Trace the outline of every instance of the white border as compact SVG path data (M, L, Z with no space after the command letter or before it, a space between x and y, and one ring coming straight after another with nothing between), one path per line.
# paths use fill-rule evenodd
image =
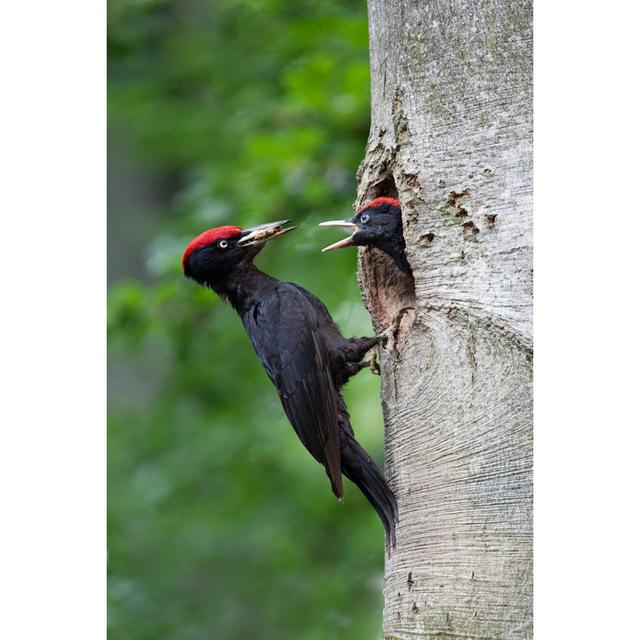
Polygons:
M3 3L0 12L0 58L2 85L0 112L2 171L0 253L2 280L2 325L0 331L3 377L0 411L0 483L2 514L0 529L0 567L1 595L0 638L87 640L105 635L105 246L105 24L103 3L78 1Z
M639 212L634 192L638 184L638 12L633 3L557 2L535 0L535 400L535 631L537 639L631 638L636 632L638 550L638 411L634 405L638 381L638 240L634 229Z

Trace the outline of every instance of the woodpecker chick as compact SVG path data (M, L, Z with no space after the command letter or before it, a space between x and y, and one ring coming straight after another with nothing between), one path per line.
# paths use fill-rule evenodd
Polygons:
M245 229L229 226L210 229L193 240L184 253L182 264L185 276L213 290L232 305L239 315L252 344L268 376L276 387L286 415L304 446L325 469L336 497L341 500L343 496L342 474L356 484L379 515L390 543L395 544L394 528L397 517L396 501L382 474L370 457L355 439L348 412L340 391L349 378L370 364L363 357L380 342L380 337L344 338L323 303L315 296L296 284L277 280L259 270L252 260L268 241L292 230L286 227L287 220Z
M400 202L394 198L380 197L364 205L352 219L344 221L337 220L320 223L320 226L334 226L346 228L353 234L349 237L326 247L321 251L325 251L353 246L374 246L389 255L401 271L412 276L412 272L405 253L405 242L403 234Z

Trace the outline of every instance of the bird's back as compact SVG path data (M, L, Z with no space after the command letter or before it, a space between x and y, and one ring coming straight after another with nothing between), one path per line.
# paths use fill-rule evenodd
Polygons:
M287 416L303 444L316 459L324 465L331 482L333 491L339 499L343 496L340 455L338 403L339 399L332 377L329 357L321 329L326 320L306 294L312 295L292 283L274 281L267 291L262 291L259 298L245 309L241 315L243 323L257 354L270 378L276 387Z

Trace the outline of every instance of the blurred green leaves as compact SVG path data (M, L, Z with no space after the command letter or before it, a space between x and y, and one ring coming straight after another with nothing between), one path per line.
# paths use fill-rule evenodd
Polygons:
M298 442L233 310L205 290L184 279L180 267L182 252L193 235L218 224L246 225L289 217L301 228L266 248L257 263L272 275L297 282L322 297L347 335L367 335L372 331L355 282L355 253L346 251L324 256L318 251L334 238L315 224L321 220L350 215L355 193L355 172L367 140L370 96L365 1L209 0L109 0L109 124L115 162L150 179L156 196L146 224L138 224L144 210L135 208L137 194L126 191L133 178L109 186L118 195L109 217L131 248L118 266L121 275L111 288L108 309L109 343L109 532L110 636L117 640L344 639L378 638L381 624L382 525L356 488L348 483L345 504L334 501L326 476ZM360 441L380 460L382 436L377 380L364 371L348 387L346 397Z

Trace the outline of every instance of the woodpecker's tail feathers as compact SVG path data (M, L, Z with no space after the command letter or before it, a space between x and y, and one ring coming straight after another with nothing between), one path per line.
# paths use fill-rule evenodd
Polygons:
M393 547L395 546L395 524L397 520L397 504L393 493L387 484L381 472L367 453L351 435L341 429L341 453L342 473L350 480L357 485L378 514L384 526L388 543Z

